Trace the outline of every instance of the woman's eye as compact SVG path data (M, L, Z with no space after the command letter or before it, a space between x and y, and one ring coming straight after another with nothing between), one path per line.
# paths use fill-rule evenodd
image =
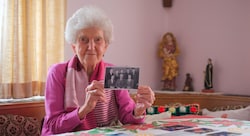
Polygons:
M101 37L97 37L96 39L95 37L95 42L101 42L102 40L102 38Z
M86 44L90 41L89 40L87 37L81 37L80 40L80 42L82 42Z

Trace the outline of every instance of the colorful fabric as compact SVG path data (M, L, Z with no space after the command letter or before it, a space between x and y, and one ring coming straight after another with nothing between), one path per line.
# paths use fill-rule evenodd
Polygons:
M156 121L152 121L151 123L136 125L129 125L110 127L104 127L92 129L88 131L81 131L69 133L62 134L59 136L74 136L78 135L85 136L93 135L98 136L111 136L115 135L130 136L138 136L142 135L143 136L166 135L172 136L181 135L189 136L200 135L204 136L209 135L214 136L221 133L226 134L246 136L250 136L250 121L236 120L232 119L216 118L207 118L203 116L193 115L191 119L187 114L187 118L183 118L184 116L180 119L165 119Z

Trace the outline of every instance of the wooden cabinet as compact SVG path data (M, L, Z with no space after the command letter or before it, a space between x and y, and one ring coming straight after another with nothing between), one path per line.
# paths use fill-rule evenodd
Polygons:
M1 103L0 106L0 114L13 114L26 116L35 117L40 121L42 120L42 119L45 115L44 101L42 100L40 101L26 102L10 103Z
M229 106L237 106L239 105L246 106L250 105L250 97L248 96L242 96L230 95L226 95L214 93L201 93L203 92L197 93L196 92L190 93L184 93L186 92L181 93L175 92L177 93L171 92L172 93L156 91L158 92L155 93L156 96L156 100L154 104L155 105L163 105L176 103L187 104L197 103L200 104L200 108L202 109L203 108L212 109L216 107Z

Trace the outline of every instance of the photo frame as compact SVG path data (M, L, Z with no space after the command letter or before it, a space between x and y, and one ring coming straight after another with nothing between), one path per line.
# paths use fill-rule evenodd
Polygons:
M137 67L126 67L112 66L108 66L110 67L106 67L105 73L104 88L107 89L136 89L138 88L139 80L139 73L140 69Z

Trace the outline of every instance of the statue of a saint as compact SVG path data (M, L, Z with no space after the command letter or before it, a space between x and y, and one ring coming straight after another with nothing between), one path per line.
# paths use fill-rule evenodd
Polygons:
M184 91L194 91L193 84L192 83L192 79L189 72L188 74L187 72L186 77L185 84L183 90Z
M163 35L161 42L160 40L158 53L159 57L162 59L162 70L163 72L162 76L161 81L163 81L163 85L162 90L169 90L173 91L176 90L176 78L178 74L178 64L176 58L179 54L180 51L179 50L176 39L172 33L169 32Z
M203 92L214 92L213 88L212 90L213 86L213 67L212 60L210 57L208 60L208 65L207 63L206 68L204 72L204 88Z

